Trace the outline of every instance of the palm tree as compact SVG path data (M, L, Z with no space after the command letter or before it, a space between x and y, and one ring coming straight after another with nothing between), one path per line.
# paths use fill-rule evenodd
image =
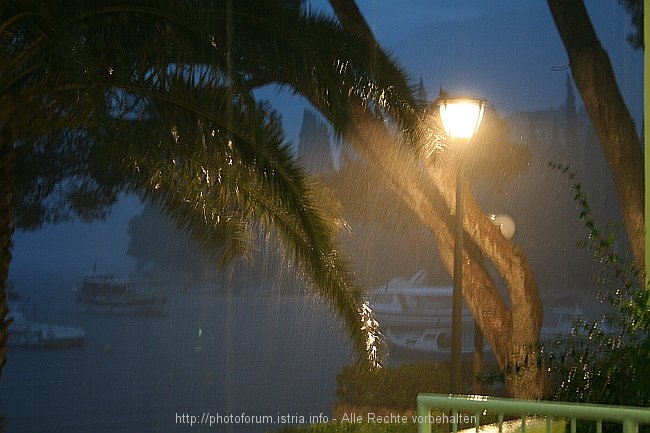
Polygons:
M0 359L5 360L7 328L5 291L11 254L12 226L32 228L74 216L87 220L102 217L121 191L129 191L161 206L179 225L189 230L225 261L248 251L254 231L262 228L276 235L318 292L330 301L348 330L354 349L366 360L376 364L378 336L372 313L362 302L362 291L353 279L347 260L338 254L333 238L334 224L325 218L314 200L315 190L292 158L274 116L251 97L251 73L242 66L255 57L257 71L284 47L261 42L279 27L273 17L289 16L294 20L309 20L294 3L278 2L231 2L119 1L91 2L80 0L62 3L38 2L4 2L0 14L2 45L0 73L0 102L4 103L0 126L2 185L2 256L0 304Z

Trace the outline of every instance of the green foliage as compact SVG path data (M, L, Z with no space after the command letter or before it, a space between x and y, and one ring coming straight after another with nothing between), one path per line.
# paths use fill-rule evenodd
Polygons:
M420 364L404 365L395 368L387 367L372 371L364 370L355 365L349 365L344 367L337 376L337 389L336 394L338 401L363 405L383 406L401 410L407 409L416 410L415 406L417 394L422 392L437 393L449 392L449 372L447 367L443 364L418 363Z
M582 246L593 251L594 257L602 266L602 273L597 280L603 289L599 296L601 300L611 305L611 311L599 322L590 322L581 319L577 324L578 333L544 348L556 381L555 398L559 400L591 403L640 406L650 406L650 341L649 336L650 312L648 301L650 292L647 287L642 287L640 274L634 266L632 259L617 252L614 233L600 231L591 217L588 196L574 174L569 172L569 166L549 163L552 168L568 175L574 190L574 199L578 206L580 217L587 231L587 237Z

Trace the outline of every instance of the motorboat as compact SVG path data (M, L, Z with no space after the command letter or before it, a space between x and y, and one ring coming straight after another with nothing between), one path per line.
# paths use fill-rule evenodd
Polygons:
M577 320L583 316L583 310L576 306L558 306L550 308L545 314L542 327L540 333L540 341L548 342L560 338L582 333L582 330L578 329Z
M401 357L415 358L440 361L449 360L451 355L452 335L451 327L444 328L426 329L418 333L403 331L399 331L387 330L386 336L390 345L391 353ZM461 345L461 356L465 358L472 356L475 352L474 337L475 327L473 322L471 323L463 323ZM490 352L490 345L485 341L482 347L485 354Z
M388 341L392 353L396 352L411 357L422 357L434 359L448 359L451 353L452 313L452 302L453 288L448 286L430 286L425 284L426 272L421 270L409 279L394 278L384 286L377 287L369 292L369 303ZM582 310L574 306L554 306L545 313L543 324L540 334L540 341L552 341L559 336L566 336L576 332L575 322L582 314ZM461 353L465 356L474 353L474 334L476 326L473 316L464 304L461 315L462 341ZM486 340L482 351L489 352L489 346Z
M157 294L155 289L149 281L131 274L126 275L93 273L84 277L77 295L77 301L91 310L114 314L161 314L166 304L166 298Z
M81 327L44 322L28 321L20 311L12 311L8 316L12 321L8 331L8 341L10 345L35 348L47 348L62 347L79 346L83 345L86 337L86 333Z
M386 332L386 336L392 350L391 351L401 357L416 358L423 358L435 360L448 360L451 354L452 328L450 326L423 329L411 329L401 328L394 330L389 328ZM543 343L552 342L562 337L579 334L579 330L576 329L576 321L582 314L582 310L576 307L556 307L550 309L545 315L543 325L540 331L539 341ZM463 357L471 356L475 351L474 339L475 331L475 322L471 320L463 320L461 325L462 331L461 353ZM488 342L484 340L483 353L489 353L490 347Z
M451 326L452 314L452 300L453 288L449 286L429 286L424 283L426 272L421 270L408 280L398 277L391 280L385 285L372 289L369 293L369 303L380 326L386 329L406 328L411 329L427 329ZM474 321L470 312L465 305L462 311L462 322Z

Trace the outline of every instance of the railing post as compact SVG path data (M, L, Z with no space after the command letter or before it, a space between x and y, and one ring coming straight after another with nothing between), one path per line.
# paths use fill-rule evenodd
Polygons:
M630 419L624 419L623 422L623 433L638 433L638 423Z
M430 412L431 408L428 407L423 398L417 397L417 404L418 426L418 433L431 433Z

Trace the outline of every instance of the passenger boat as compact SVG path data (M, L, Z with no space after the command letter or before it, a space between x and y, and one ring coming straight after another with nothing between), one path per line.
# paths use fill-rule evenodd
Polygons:
M93 273L84 277L77 295L77 301L92 310L102 312L114 314L162 314L166 303L166 298L157 294L152 284L145 279L134 275L102 274Z

